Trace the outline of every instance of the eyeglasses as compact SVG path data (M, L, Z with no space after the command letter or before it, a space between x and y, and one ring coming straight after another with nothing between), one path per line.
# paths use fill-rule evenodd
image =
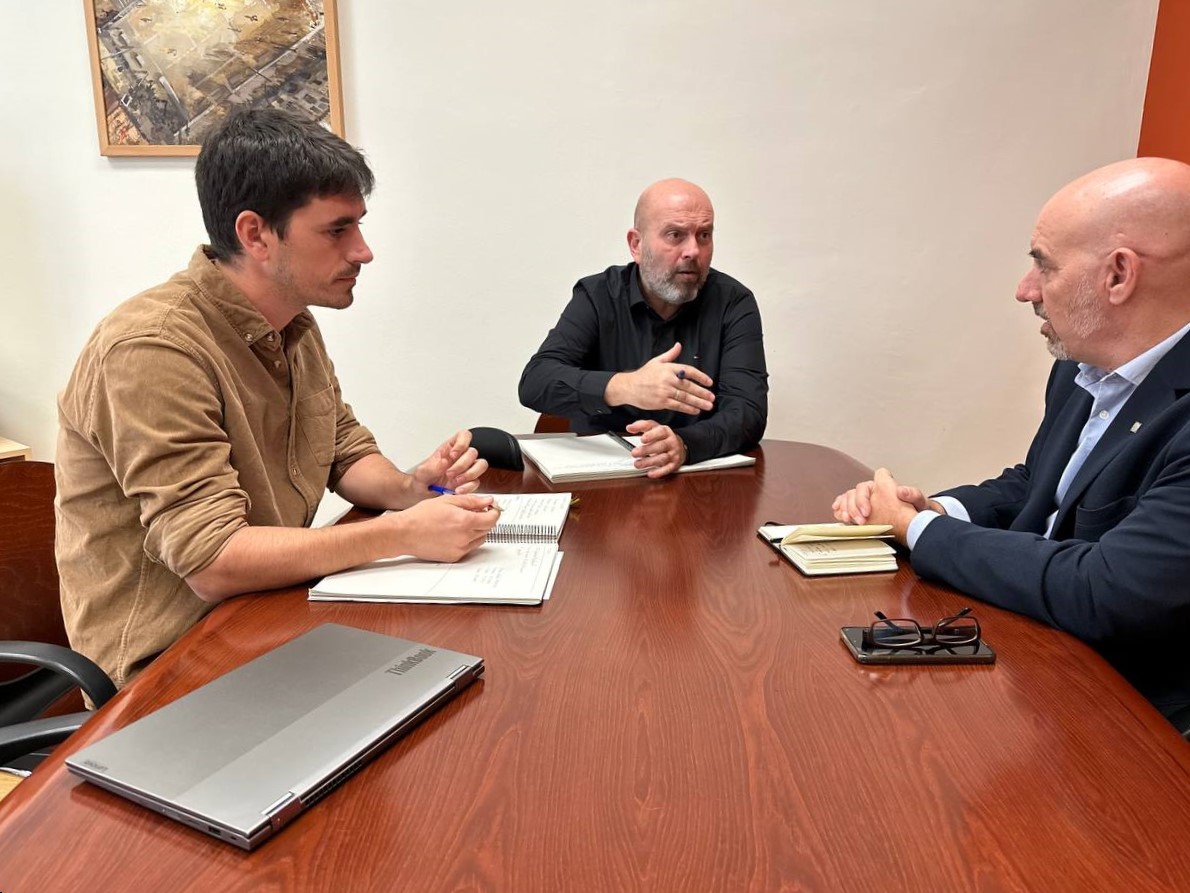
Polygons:
M912 618L889 618L879 610L874 613L877 618L864 633L864 647L894 650L911 649L933 651L978 643L981 637L981 630L978 620L970 614L972 610L969 606L954 615L940 619L931 626L924 627Z

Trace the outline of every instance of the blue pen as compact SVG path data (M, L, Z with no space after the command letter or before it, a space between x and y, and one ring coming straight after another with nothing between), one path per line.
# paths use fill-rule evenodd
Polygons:
M433 484L428 486L429 490L441 495L455 495L456 491L452 489Z
M685 380L685 370L681 369L676 373L679 381Z

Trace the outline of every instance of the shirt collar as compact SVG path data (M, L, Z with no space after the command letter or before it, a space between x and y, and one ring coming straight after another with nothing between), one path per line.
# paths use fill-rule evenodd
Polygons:
M201 293L219 310L245 342L254 343L273 333L274 329L247 297L221 272L214 262L209 246L201 245L196 250L188 266L188 273ZM313 318L308 311L301 311L282 331L288 343L294 341L313 324Z
M1076 383L1085 388L1103 380L1110 375L1115 374L1135 387L1140 385L1157 364L1190 329L1190 322L1161 342L1125 363L1111 373L1086 363L1078 363L1079 372L1076 378Z
M629 303L630 307L639 305L650 309L644 297L640 282L640 274L639 265L633 263L629 286Z

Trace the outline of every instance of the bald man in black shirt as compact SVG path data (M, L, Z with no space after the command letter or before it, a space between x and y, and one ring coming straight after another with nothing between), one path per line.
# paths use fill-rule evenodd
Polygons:
M532 409L569 418L574 432L625 431L642 436L642 445L633 451L638 468L648 469L649 477L664 477L688 462L693 463L751 448L761 440L767 422L767 377L760 314L753 294L739 282L710 267L713 250L714 211L706 192L690 182L670 179L653 184L640 196L627 240L634 261L579 280L560 319L525 368L518 387L521 403Z

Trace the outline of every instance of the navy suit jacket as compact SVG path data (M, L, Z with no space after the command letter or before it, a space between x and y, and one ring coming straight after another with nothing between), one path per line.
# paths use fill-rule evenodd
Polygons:
M1071 484L1061 506L1054 506L1057 485L1091 410L1092 397L1075 383L1077 363L1056 362L1047 385L1045 416L1023 463L982 484L945 491L967 507L973 524L943 516L929 523L911 553L913 568L923 577L939 580L983 600L1035 618L1070 633L1091 644L1167 716L1190 704L1190 337L1186 335L1162 358L1117 414ZM1051 539L1043 536L1047 517L1058 508Z

